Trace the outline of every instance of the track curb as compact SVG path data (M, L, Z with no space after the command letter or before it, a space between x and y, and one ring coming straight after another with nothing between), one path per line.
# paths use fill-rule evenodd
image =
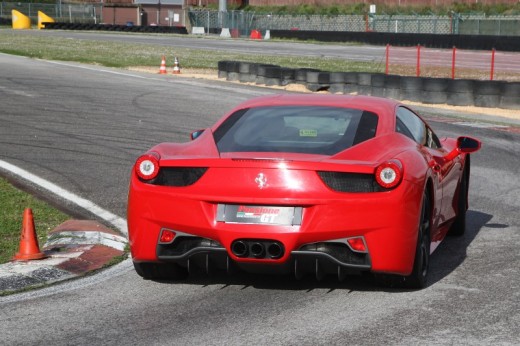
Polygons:
M91 220L68 220L54 229L49 234L48 240L43 246L42 250L48 257L41 260L23 261L16 261L0 264L0 296L45 286L59 282L90 274L107 266L117 259L126 256L126 238L98 222Z

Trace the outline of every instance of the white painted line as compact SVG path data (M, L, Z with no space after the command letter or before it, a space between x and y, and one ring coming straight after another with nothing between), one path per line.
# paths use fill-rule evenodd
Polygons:
M111 70L107 70L94 67L90 67L81 65L71 64L55 61L36 59L47 63L53 64L70 67L79 68L92 71L108 73L125 76L138 78L143 79L150 79L150 78L133 74L128 73L124 73Z
M73 203L78 206L88 211L106 221L115 227L124 235L128 236L127 224L126 220L104 209L92 202L64 189L47 180L43 179L21 168L4 161L0 159L0 168L10 172L52 193L61 198Z
M272 93L272 90L267 88L259 90L253 90L243 89L241 85L233 86L213 85L197 80L196 81L187 79L175 79L175 84L183 84L221 90L228 90L237 93L256 96L259 95L264 95ZM107 73L129 77L133 77L141 79L171 83L174 80L160 77L156 77L152 74L149 76L142 76L129 73L125 73L112 70L108 70L97 67L91 67L87 66L47 60L37 59L41 62L75 68L79 68L90 71Z
M489 123L475 122L453 122L452 124L464 126L479 128L508 128L508 126L498 125Z

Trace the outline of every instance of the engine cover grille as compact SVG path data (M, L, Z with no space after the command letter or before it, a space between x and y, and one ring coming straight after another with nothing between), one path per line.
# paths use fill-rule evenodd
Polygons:
M317 173L325 184L331 189L335 191L341 192L360 193L377 192L388 191L377 183L373 174L355 173L340 172L318 171Z
M148 182L149 183L155 185L169 186L178 187L182 187L189 186L195 183L204 175L208 168L206 167L161 167L158 176L154 179Z

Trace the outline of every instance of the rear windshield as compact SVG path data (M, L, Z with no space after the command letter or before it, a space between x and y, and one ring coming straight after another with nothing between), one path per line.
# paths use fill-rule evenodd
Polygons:
M377 115L371 112L356 109L310 106L276 106L274 107L262 107L239 110L230 116L214 133L215 141L220 152L285 152L333 155L350 147L374 137L376 132L378 119Z

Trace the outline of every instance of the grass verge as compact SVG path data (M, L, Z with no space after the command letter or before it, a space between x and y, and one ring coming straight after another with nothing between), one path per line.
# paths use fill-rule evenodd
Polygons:
M0 29L0 52L17 55L50 60L70 61L125 69L138 67L159 68L162 55L166 57L168 65L171 65L174 56L178 57L182 68L192 69L217 70L218 66L218 61L227 60L272 64L290 68L315 68L323 71L338 72L358 72L385 73L385 58L383 54L378 61L356 61L336 58L269 55L240 53L218 50L196 49L177 47L167 47L153 44L79 39L46 36ZM442 67L434 65L422 64L421 69L421 77L451 78L451 67ZM471 69L458 67L456 73L457 79L476 79L485 80L489 79L489 71L478 69ZM416 65L401 65L397 63L390 63L390 73L405 76L416 76ZM496 80L513 81L520 81L520 74L496 69L494 76ZM178 35L159 34L161 38ZM156 36L147 33L147 37ZM323 44L319 42L312 42L316 44Z
M143 43L136 44L132 43L91 40L75 40L66 38L24 34L17 33L6 30L0 30L0 52L36 58L52 60L71 61L100 65L109 67L126 68L134 66L160 67L161 56L165 55L170 62L174 56L178 56L183 68L206 69L217 69L219 60L235 60L239 61L274 64L286 67L297 68L315 68L325 71L351 71L384 72L384 61L383 56L380 62L358 62L334 58L283 56L259 55L242 54L219 50L194 49L178 47L167 47ZM161 35L162 38L169 35Z
M8 262L15 254L19 248L20 239L22 226L23 212L25 208L32 208L34 220L39 243L41 247L46 240L47 233L70 217L31 195L17 189L4 179L0 178L0 263Z

